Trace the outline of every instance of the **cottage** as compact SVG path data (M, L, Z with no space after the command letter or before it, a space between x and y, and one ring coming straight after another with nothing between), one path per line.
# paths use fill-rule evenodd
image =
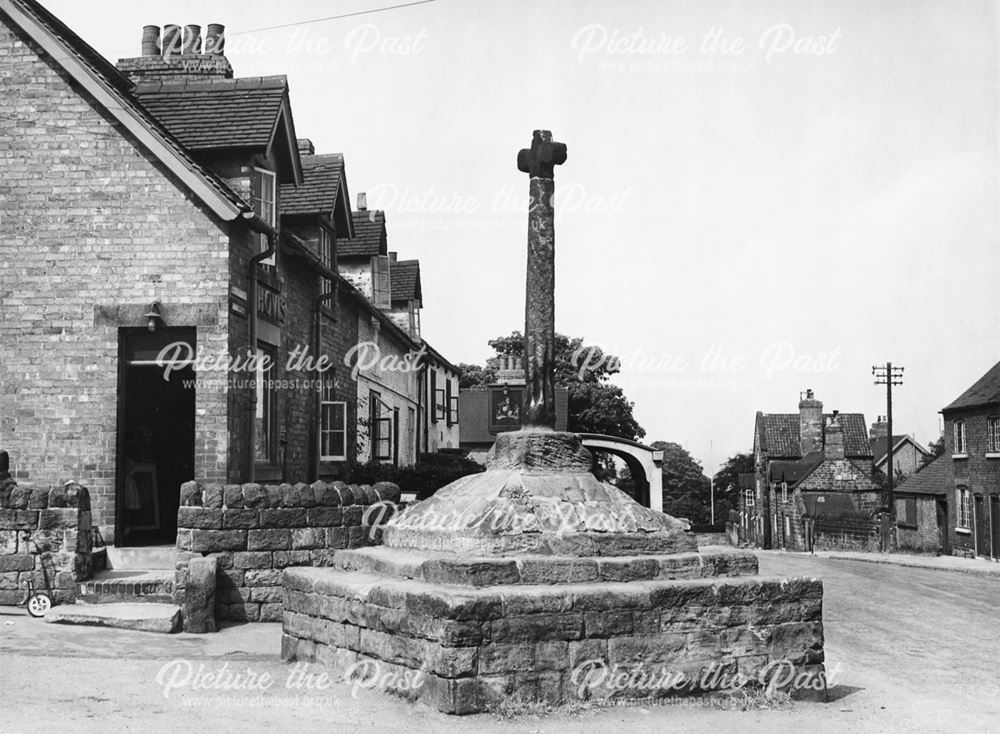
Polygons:
M948 512L952 554L970 557L1000 558L1000 361L970 387L941 411L944 419L945 458L950 461L954 484L948 495Z
M953 465L949 457L941 456L931 462L895 489L894 494L897 522L896 543L899 550L931 553L951 554L951 542L948 519L948 498L955 490Z
M897 483L901 482L917 473L931 454L909 435L893 435L890 440L887 434L888 424L884 416L879 416L876 422L872 424L870 431L870 440L873 459L873 464L875 471L888 476L888 455L891 442L892 452L893 476Z

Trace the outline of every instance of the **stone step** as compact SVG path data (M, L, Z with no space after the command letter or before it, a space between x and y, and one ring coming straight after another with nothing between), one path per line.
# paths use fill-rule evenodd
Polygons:
M175 582L175 571L159 570L106 570L95 573L94 578L79 584L77 597L82 601L92 604L123 603L171 603Z
M45 621L49 623L88 625L160 633L171 633L179 631L181 624L181 611L179 606L168 604L145 603L99 604L94 605L77 603L78 604L57 606L49 610L45 616Z
M111 570L172 570L176 568L177 554L176 546L170 545L164 546L126 547L106 546L107 568Z

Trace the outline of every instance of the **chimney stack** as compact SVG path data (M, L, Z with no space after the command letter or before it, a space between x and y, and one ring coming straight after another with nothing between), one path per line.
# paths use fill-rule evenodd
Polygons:
M389 251L388 254L389 259L390 263L395 264L397 261L397 252L393 251Z
M833 411L826 425L826 436L824 452L824 457L828 459L843 459L845 455L843 431L839 415L839 411Z
M806 389L804 396L800 399L799 406L800 424L799 428L800 442L800 452L803 457L808 453L823 449L823 403L815 398L812 389Z
M359 192L357 199L357 209L360 211L367 211L367 199L366 192Z
M315 155L315 148L311 139L305 138L297 138L297 147L300 156L307 155Z
M871 425L870 432L870 440L874 440L888 437L888 425L885 416L878 415L876 421L876 422Z
M225 42L223 25L214 22L208 26L208 36L202 53L201 25L191 24L182 27L176 24L164 24L161 38L159 25L147 25L143 27L141 56L118 60L117 68L135 84L151 81L181 81L211 79L229 79L233 77L233 69L223 53Z
M157 57L161 55L160 38L160 27L155 25L145 25L143 29L141 52L143 57Z

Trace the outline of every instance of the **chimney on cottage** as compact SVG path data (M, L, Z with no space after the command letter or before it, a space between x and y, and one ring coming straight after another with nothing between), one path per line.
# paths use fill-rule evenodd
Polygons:
M190 24L183 27L173 24L164 25L161 39L159 26L147 25L143 27L141 49L141 56L118 60L117 69L135 83L155 81L182 81L202 79L221 79L233 77L233 70L223 52L225 47L224 26L218 23L208 24L203 52L200 25Z
M305 155L315 155L315 148L311 139L305 138L298 138L297 143L298 151L300 156Z
M366 192L360 192L357 197L357 209L360 211L367 211L367 199Z
M880 415L871 426L870 431L870 440L874 440L888 437L888 424L885 416Z
M835 410L829 418L826 425L826 432L824 452L825 459L843 459L845 455L843 432L839 412Z
M823 403L815 398L812 389L807 389L800 399L799 408L800 424L799 428L800 442L800 452L803 457L808 453L823 449Z
M394 265L397 261L397 252L393 251L389 251L388 254L389 262Z

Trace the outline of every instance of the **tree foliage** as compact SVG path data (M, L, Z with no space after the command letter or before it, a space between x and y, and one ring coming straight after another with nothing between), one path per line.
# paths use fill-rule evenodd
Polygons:
M651 444L652 448L663 451L664 457L662 467L663 497L663 512L675 517L688 519L695 526L709 525L711 520L710 501L711 481L704 475L702 467L681 445L672 442L656 441Z

